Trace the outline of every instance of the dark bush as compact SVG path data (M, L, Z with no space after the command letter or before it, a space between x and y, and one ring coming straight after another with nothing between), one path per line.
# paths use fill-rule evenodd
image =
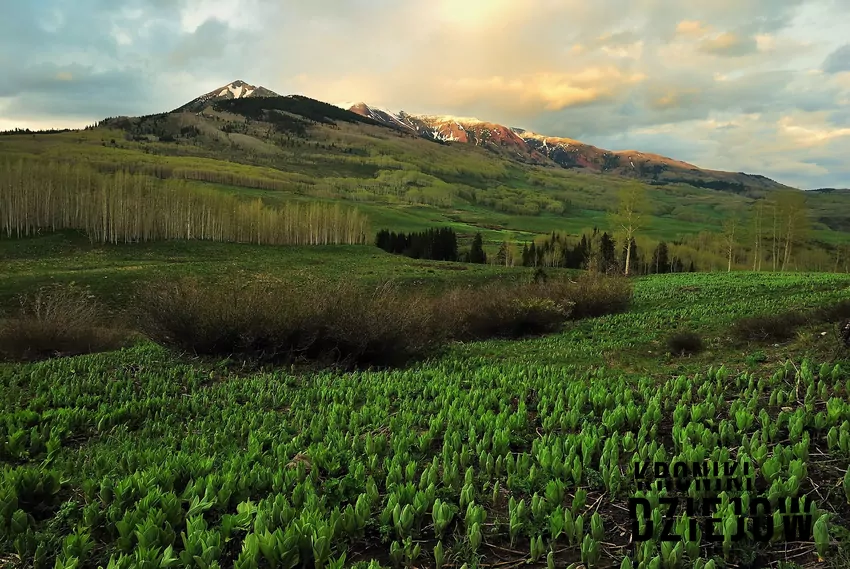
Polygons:
M735 322L732 328L733 336L740 341L752 342L784 341L792 338L800 327L813 324L838 322L850 317L850 301L844 300L833 304L804 311L796 310L777 314L763 315L745 318Z
M442 296L436 309L439 314L436 320L446 324L450 338L461 340L473 340L494 337L517 337L548 333L559 330L567 320L598 316L624 311L630 305L632 294L631 285L626 278L586 274L574 281L562 278L522 285L493 284L471 289L449 291Z
M128 332L112 323L103 307L98 304L87 290L72 286L60 286L44 287L32 295L25 295L20 298L20 310L8 318L0 319L0 359L15 361L31 361L60 356L68 356L113 350L125 346L131 337Z
M840 322L846 319L850 319L850 300L845 300L823 307L815 309L810 312L810 318L818 322Z
M549 333L559 330L571 313L571 305L565 302L558 302L541 294L541 287L534 285L516 285L493 284L476 288L450 290L434 300L435 321L442 323L444 337L456 340L467 341L498 337L511 338Z
M703 350L703 344L702 339L697 333L689 331L675 333L667 339L667 347L670 354L676 356L691 355L699 353Z
M750 342L784 341L793 337L799 327L808 323L809 319L805 313L798 311L789 311L789 312L773 315L766 315L744 318L734 323L732 327L732 334L738 340Z
M354 285L313 282L297 285L282 282L220 283L205 285L191 279L150 287L141 293L140 326L152 339L197 354L240 357L265 362L307 361L353 367L364 365L394 365L429 354L450 340L477 340L496 337L518 337L557 331L581 305L583 315L597 315L621 310L628 306L632 291L625 279L591 276L572 281L565 280L523 285L496 283L474 288L452 289L431 296L420 290L402 290L397 286L386 284L372 289Z
M371 290L350 285L312 282L298 286L282 282L220 283L208 287L190 279L175 283L151 287L142 294L140 326L153 339L184 350L203 355L233 355L265 362L291 362L304 360L349 367L361 364L390 365L428 353L439 340L430 319L426 296L406 295L393 286L383 285Z
M574 281L564 280L555 281L551 280L547 282L545 286L550 289L554 298L563 298L573 303L571 319L581 319L625 312L631 304L633 289L629 279L622 276L613 276L591 273L585 273Z
M544 283L548 280L548 276L542 267L537 267L534 272L532 278L532 282L536 284L540 283Z

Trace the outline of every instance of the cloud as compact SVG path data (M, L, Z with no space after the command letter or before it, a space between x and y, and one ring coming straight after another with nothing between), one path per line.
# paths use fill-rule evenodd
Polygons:
M228 24L218 19L214 18L205 21L193 29L192 33L184 34L169 55L169 63L176 67L189 65L199 59L216 59L221 57L227 49L231 49L234 42L233 32Z
M850 71L850 44L845 44L834 51L826 58L822 66L824 71L828 73L837 73L846 71Z
M699 21L693 20L681 20L676 27L676 33L683 36L700 38L703 37L709 33L709 28Z
M700 45L700 49L704 52L720 56L738 57L751 54L756 52L759 47L755 38L747 37L743 37L731 32L726 32L709 39L704 40Z
M512 108L520 112L538 112L541 108L547 111L558 111L570 107L580 106L613 98L616 91L628 85L640 82L645 77L639 74L627 74L612 66L605 68L588 68L574 74L558 74L544 73L514 78L509 78L498 76L485 79L466 79L448 80L445 85L448 99L460 104L468 104L477 99L488 97L504 101L505 108Z

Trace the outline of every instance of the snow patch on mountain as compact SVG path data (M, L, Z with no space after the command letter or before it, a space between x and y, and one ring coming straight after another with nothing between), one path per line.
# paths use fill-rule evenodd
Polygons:
M176 110L187 111L199 112L208 104L224 100L241 99L251 97L277 97L279 95L263 87L250 85L241 80L237 80L193 100Z

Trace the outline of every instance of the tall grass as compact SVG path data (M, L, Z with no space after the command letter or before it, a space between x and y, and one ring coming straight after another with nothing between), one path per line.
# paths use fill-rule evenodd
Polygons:
M425 296L406 294L396 287L385 285L370 289L345 283L330 284L316 281L296 285L284 282L255 283L220 282L212 286L187 279L174 283L163 283L146 288L141 294L140 327L150 337L162 343L197 354L223 356L238 356L264 362L309 361L346 367L360 363L391 365L430 351L441 340L429 315Z
M632 292L628 279L588 274L574 281L559 280L530 284L493 283L481 286L434 291L407 288L391 283L368 286L347 281L331 282L316 279L297 283L276 280L203 282L192 278L148 284L139 290L134 306L124 307L121 317L137 331L162 344L193 354L275 364L307 362L312 364L350 368L373 365L393 366L435 354L450 341L467 341L501 337L512 338L556 332L570 319L621 311L628 307ZM0 360L30 360L111 350L124 346L133 335L123 326L116 326L117 315L108 313L85 288L58 285L21 297L21 309L0 321Z

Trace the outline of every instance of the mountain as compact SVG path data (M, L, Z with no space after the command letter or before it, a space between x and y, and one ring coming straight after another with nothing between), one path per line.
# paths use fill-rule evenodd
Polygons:
M453 224L471 235L478 230L499 231L508 228L528 235L554 231L574 231L577 223L596 224L616 200L616 191L631 178L664 188L653 195L656 236L713 230L727 212L735 211L783 186L762 176L708 170L689 163L640 151L609 151L569 138L548 136L479 119L391 112L364 104L334 105L299 95L282 96L241 82L234 82L173 111L153 115L104 119L85 133L90 144L123 150L109 158L111 150L99 150L96 167L111 172L117 168L157 177L189 180L195 185L212 184L214 188L244 189L246 196L260 197L273 204L295 199L337 200L362 204L376 226L420 230L441 222ZM850 232L850 192L836 190L807 193L815 229ZM71 154L80 150L69 142L62 151Z
M480 146L512 159L531 164L555 166L600 174L609 174L640 179L645 182L659 184L683 183L698 187L742 193L751 190L783 189L788 187L763 176L704 169L692 164L659 155L634 150L612 151L603 149L568 138L547 136L516 128L477 119L448 116L414 115L403 111L395 113L360 102L350 107L350 111L395 128L405 129L424 138L443 142L464 143Z
M223 86L197 98L174 110L173 112L199 112L208 105L222 101L246 98L269 97L279 97L280 95L264 87L251 85L241 80L237 80L227 85Z

